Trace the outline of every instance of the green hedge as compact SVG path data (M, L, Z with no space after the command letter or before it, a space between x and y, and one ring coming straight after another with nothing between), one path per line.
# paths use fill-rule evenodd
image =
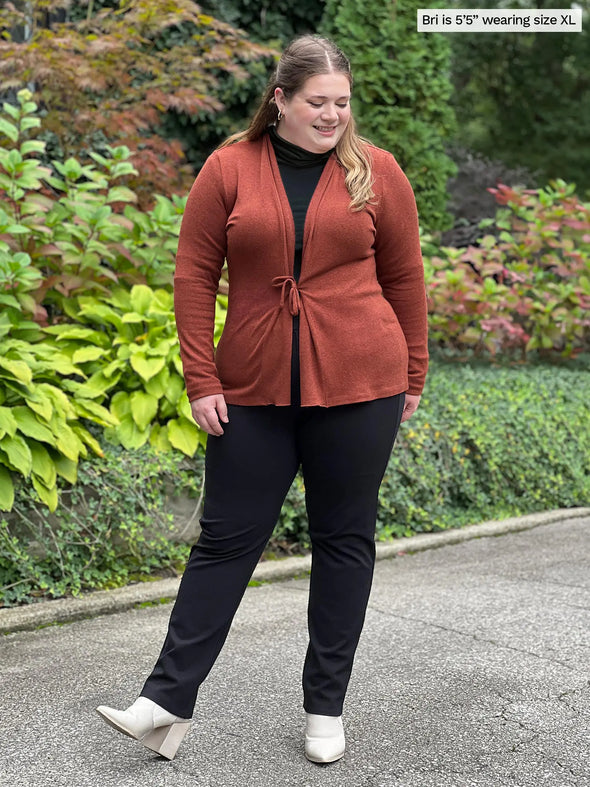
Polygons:
M497 366L432 363L420 407L411 420L402 425L380 490L377 535L381 539L446 529L495 518L502 518L541 510L590 504L590 375L581 362L567 367L555 365L504 367ZM302 484L297 482L291 490L275 537L308 546Z
M379 540L438 530L541 510L590 504L590 405L587 394L590 384L590 374L580 361L567 366L549 365L508 367L432 363L421 405L414 417L402 426L380 492L377 531ZM114 586L152 573L181 570L189 546L176 544L162 535L172 518L165 511L170 495L179 492L199 497L203 473L203 456L179 460L174 454L155 454L149 445L134 451L106 445L104 459L92 455L80 461L78 484L73 487L60 480L60 503L54 515L35 502L28 481L23 479L17 491L14 510L0 525L0 603L7 605L29 601L39 596L54 597L93 588ZM293 551L309 548L302 478L298 476L287 498L270 546L275 549Z
M198 498L201 480L192 467L185 464L175 454L157 453L147 445L131 452L119 446L105 446L104 457L90 455L79 463L78 480L74 486L60 480L59 505L53 514L36 500L30 479L19 478L13 510L0 521L0 607L33 601L39 597L52 598L77 594L83 590L113 588L133 581L149 579L153 575L173 575L183 570L189 546L171 541L174 528L172 515L168 510L168 500L179 490Z

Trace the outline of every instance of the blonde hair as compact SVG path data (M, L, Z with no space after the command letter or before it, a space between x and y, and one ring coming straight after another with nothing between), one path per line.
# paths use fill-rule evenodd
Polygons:
M269 126L277 122L278 110L274 97L276 87L281 88L287 100L300 90L308 79L319 74L342 73L347 76L352 89L353 82L349 60L339 47L331 40L315 35L303 35L293 40L284 51L268 84L259 106L248 128L229 137L220 144L219 149L244 139L254 141L263 136ZM351 197L350 208L355 211L362 210L374 196L372 189L373 180L368 141L357 134L354 119L351 115L345 130L335 148L337 159L345 172L345 184Z

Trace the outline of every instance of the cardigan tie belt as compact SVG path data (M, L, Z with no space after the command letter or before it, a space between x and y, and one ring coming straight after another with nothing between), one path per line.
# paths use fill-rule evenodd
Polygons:
M299 314L301 307L301 298L297 283L294 277L290 275L276 276L272 281L272 286L281 288L280 308L284 306L286 299L288 303L289 312L294 316Z

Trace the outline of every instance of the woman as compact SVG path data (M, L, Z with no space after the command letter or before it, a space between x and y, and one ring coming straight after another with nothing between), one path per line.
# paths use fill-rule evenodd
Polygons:
M192 188L182 222L175 277L175 306L186 385L195 421L210 435L207 445L202 533L190 554L161 653L136 702L124 712L101 706L97 711L111 725L171 759L189 726L198 690L219 653L248 582L278 518L281 506L300 465L304 476L312 553L309 605L309 644L303 670L303 702L306 715L305 754L312 762L332 762L345 754L342 708L372 582L377 495L399 425L417 409L428 365L426 303L416 208L412 188L391 154L368 144L357 136L349 105L352 80L348 59L331 41L315 36L304 36L291 43L282 56L249 129L227 140L205 163ZM215 354L213 344L215 297L224 260L228 259L229 301L225 328Z

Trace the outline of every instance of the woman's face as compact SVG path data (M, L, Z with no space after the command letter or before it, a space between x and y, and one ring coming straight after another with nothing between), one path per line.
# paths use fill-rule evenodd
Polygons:
M281 88L275 89L275 102L284 117L276 124L279 135L288 141L311 152L322 153L335 147L342 135L350 119L350 82L345 74L339 72L317 75L309 78L300 90L287 100Z

